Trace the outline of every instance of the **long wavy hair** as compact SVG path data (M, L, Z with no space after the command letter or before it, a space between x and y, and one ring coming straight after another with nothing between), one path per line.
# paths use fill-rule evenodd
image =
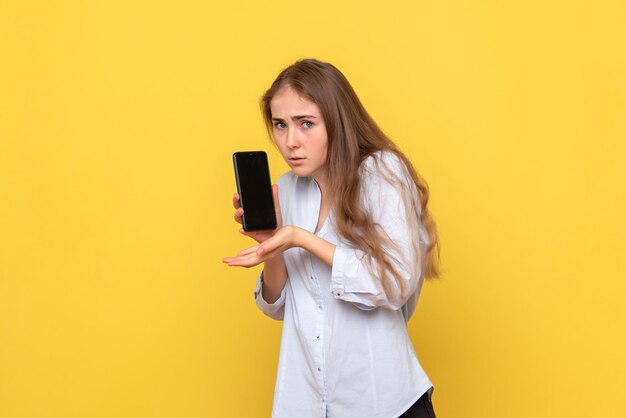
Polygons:
M413 207L419 203L421 207L420 220L428 234L426 251L423 255L423 273L426 278L438 278L439 243L436 225L428 210L429 190L427 184L414 168L410 161L378 126L365 109L345 76L331 64L312 59L305 59L296 62L282 71L260 100L261 110L271 138L273 125L270 105L275 94L284 87L289 86L303 97L315 103L319 108L328 133L327 164L327 191L333 211L335 225L340 236L354 244L368 255L371 267L373 260L379 269L379 275L387 295L392 295L396 283L404 295L405 285L394 267L390 255L385 252L381 242L389 242L388 238L375 224L361 203L361 176L359 170L362 162L369 156L374 156L381 151L389 151L396 155L404 164L407 174L415 185L420 202L413 202ZM407 180L398 179L401 184Z

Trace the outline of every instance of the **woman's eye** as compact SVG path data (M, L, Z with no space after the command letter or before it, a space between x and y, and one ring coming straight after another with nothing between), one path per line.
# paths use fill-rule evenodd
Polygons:
M304 121L303 124L304 127L307 128L311 128L313 125L313 123L309 121Z
M286 127L285 123L281 122L276 122L275 125L276 128L280 129L284 129Z

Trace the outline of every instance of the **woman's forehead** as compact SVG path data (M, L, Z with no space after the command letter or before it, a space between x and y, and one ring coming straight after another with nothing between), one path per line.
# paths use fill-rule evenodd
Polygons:
M271 110L274 117L280 117L278 114L289 117L297 115L310 114L318 117L320 113L318 105L302 95L289 86L285 86L275 94L270 103Z

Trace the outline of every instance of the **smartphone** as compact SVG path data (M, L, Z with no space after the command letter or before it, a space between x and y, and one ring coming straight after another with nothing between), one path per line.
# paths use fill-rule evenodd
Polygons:
M253 231L272 230L277 227L276 213L274 205L270 175L267 154L262 151L250 151L246 152L237 152L233 154L233 160L238 193L240 197L240 204L244 211L242 222L244 231Z

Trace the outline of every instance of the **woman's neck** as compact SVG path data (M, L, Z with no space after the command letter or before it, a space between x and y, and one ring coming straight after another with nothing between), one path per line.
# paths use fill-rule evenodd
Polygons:
M321 192L323 197L327 195L326 180L326 173L325 171L319 170L319 171L312 174L312 178L314 179L318 186Z

